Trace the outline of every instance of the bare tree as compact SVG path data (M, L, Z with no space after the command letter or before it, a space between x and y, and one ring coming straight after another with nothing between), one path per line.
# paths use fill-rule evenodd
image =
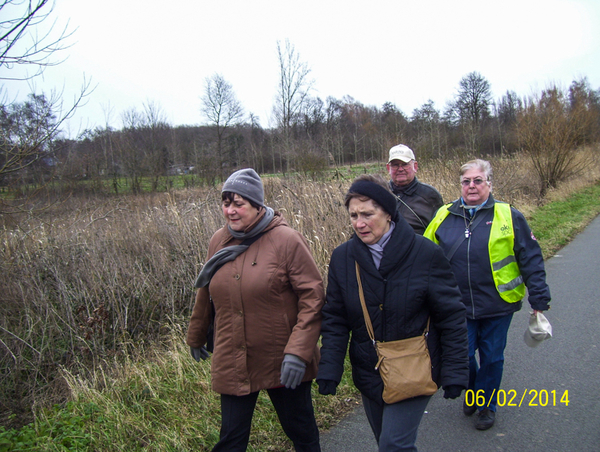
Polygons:
M504 153L505 151L512 152L516 151L518 147L517 130L517 118L519 113L523 108L523 102L514 91L508 90L498 103L493 105L494 111L494 119L497 126L498 137L500 144L501 152Z
M216 73L205 79L205 87L203 96L201 97L202 105L201 111L205 118L214 126L217 138L216 143L216 154L221 160L223 157L223 142L230 128L240 123L244 114L244 110L241 103L237 98L231 84L225 80L221 74Z
M382 126L384 130L382 132L385 138L381 145L381 159L387 159L387 156L389 148L398 143L404 142L409 123L404 114L391 102L385 102L382 106Z
M40 74L45 67L60 64L62 60L55 61L51 60L58 52L69 47L67 40L72 34L66 27L56 35L56 20L40 35L40 26L48 20L54 6L52 0L1 0L0 5L0 69L12 69L16 66L25 66L35 68L35 72L26 76L18 75L0 75L0 80L17 80L30 79Z
M294 119L302 110L304 105L310 94L314 81L308 77L311 71L306 62L300 61L300 56L293 45L287 39L285 45L285 49L282 49L280 41L277 42L277 48L280 73L277 97L277 101L274 108L276 117L280 126L287 132L289 130Z
M282 48L281 42L277 41L277 50L280 73L276 100L273 111L281 131L283 144L280 156L280 166L283 171L282 157L286 157L285 163L286 171L289 170L290 160L292 153L291 133L294 122L298 121L308 99L314 82L308 77L311 71L307 63L301 61L300 56L293 45L286 39L284 48Z
M264 150L267 139L267 135L260 125L260 120L255 114L251 113L249 115L250 139L250 147L252 158L252 167L261 173L265 172L265 159Z
M440 157L442 148L442 126L440 113L435 107L434 102L430 99L420 107L413 110L411 121L413 127L416 134L415 141L415 147L419 152L419 156L433 156Z
M105 125L104 130L99 132L99 137L104 158L106 175L110 177L112 186L116 195L119 191L119 168L115 154L114 139L114 130L109 126L111 117L113 110L109 103L102 106L105 118Z
M544 196L549 188L556 187L558 183L576 174L592 163L586 160L574 158L574 150L583 143L591 116L589 111L584 103L569 104L569 100L562 90L555 85L542 92L540 96L536 96L527 100L524 107L518 115L518 130L520 143L524 151L528 154L532 161L540 183L540 197Z
M502 125L506 126L510 126L515 124L517 120L517 115L519 111L523 108L523 102L517 95L514 91L507 91L505 95L501 99L497 107L496 115Z
M459 87L454 102L452 102L450 111L453 119L462 130L466 146L472 152L478 150L483 124L490 116L490 106L492 103L492 96L490 84L479 72L471 72L462 78L459 83Z
M90 93L90 84L84 78L80 92L74 98L69 107L64 105L61 93L54 92L49 96L39 93L31 93L28 100L24 102L7 102L5 98L0 100L0 110L2 117L2 125L0 129L0 181L4 184L11 183L35 166L37 162L48 157L49 150L54 148L53 142L58 136L61 128ZM53 0L0 0L0 67L3 71L0 80L15 80L23 82L40 75L45 67L60 64L60 60L52 60L57 53L67 48L67 40L71 35L66 28L59 33L55 34L56 20L44 28L53 10ZM0 208L0 213L18 212L24 208L33 195L29 194L25 198L13 197L10 202L3 198ZM24 75L14 70L17 66L34 68L33 74Z
M586 77L576 80L574 80L569 87L569 109L572 114L578 112L585 115L588 120L581 126L585 129L581 137L582 141L581 144L596 142L600 137L600 91L595 91L590 87L589 82Z
M144 119L142 114L134 108L132 108L121 113L121 119L123 126L122 132L119 136L115 143L123 172L129 181L131 189L134 193L140 193L142 178L144 173L143 168L143 141L141 135Z
M152 190L157 191L161 176L166 176L172 159L172 140L171 127L168 122L165 114L161 107L154 102L149 101L144 104L145 120L145 165L152 179Z
M32 171L39 162L45 162L48 167L52 167L60 163L54 159L52 153L54 149L53 142L59 135L61 126L74 112L88 94L86 85L69 109L65 113L62 107L63 103L61 98L55 94L48 98L43 94L32 93L24 103L15 102L8 104L0 104L0 186L8 187L16 186L25 182L31 182ZM25 198L14 196L9 200L2 198L0 202L0 214L20 212L29 200L36 195L38 191L25 193Z
M117 142L122 168L130 183L132 191L136 193L141 191L143 177L150 178L153 192L158 189L161 177L167 175L171 154L172 133L171 129L160 106L150 101L144 104L143 112L138 111L134 108L122 113L123 130Z
M459 83L459 87L455 102L455 107L461 122L470 122L477 125L490 116L489 108L492 102L492 96L490 83L482 75L477 72L471 72L462 78Z
M43 95L30 94L28 100L22 103L14 103L0 108L0 116L1 139L0 146L0 179L30 167L47 152L47 144L57 135L56 124L56 116L51 102Z

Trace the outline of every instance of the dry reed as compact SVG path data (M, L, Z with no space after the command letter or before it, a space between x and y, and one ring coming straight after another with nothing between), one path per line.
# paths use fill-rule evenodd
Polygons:
M48 402L50 394L59 390L57 398L65 398L67 388L57 369L62 366L85 379L103 366L110 372L108 363L126 357L141 344L158 343L175 328L185 327L193 302L193 281L204 261L211 235L223 225L218 188L199 188L170 193L86 200L73 198L34 217L22 218L16 227L4 226L0 231L0 269L4 276L0 286L0 424L7 424L10 413L27 413L28 409ZM298 176L284 179L264 177L266 204L281 211L291 226L301 232L308 241L324 280L330 256L334 248L350 237L351 229L342 199L353 177L318 181ZM494 170L494 195L499 199L511 202L528 216L541 203L530 164L524 156L491 159ZM417 177L439 189L446 202L459 197L458 171L461 162L457 160L430 160L421 162ZM562 196L600 179L598 167L589 167L588 171L562 187ZM597 148L581 151L597 153ZM549 197L561 196L556 190Z

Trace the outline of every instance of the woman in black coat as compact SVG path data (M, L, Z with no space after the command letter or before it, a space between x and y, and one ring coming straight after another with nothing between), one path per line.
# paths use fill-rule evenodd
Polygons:
M360 301L354 261L359 263L366 304L373 325L376 341L391 341L422 335L430 316L431 322L428 344L432 362L432 376L437 385L444 387L444 398L457 398L468 385L468 349L465 310L460 293L448 262L440 248L428 240L415 234L411 227L397 213L397 201L381 177L364 174L355 180L347 193L345 202L355 233L352 238L335 249L332 255L329 267L326 303L323 310L321 359L317 379L320 394L334 394L341 379L348 342L354 383L361 393L366 414L381 451L398 450L416 450L415 445L418 427L430 396L420 396L389 405L382 400L383 384L376 366L377 354L367 331Z

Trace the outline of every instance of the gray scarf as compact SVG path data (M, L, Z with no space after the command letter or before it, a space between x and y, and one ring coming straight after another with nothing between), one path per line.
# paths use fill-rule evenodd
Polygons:
M228 246L218 251L207 261L197 277L194 287L199 288L207 286L218 269L225 263L233 260L247 249L251 244L243 244ZM265 207L266 212L264 216L252 230L246 233L232 230L228 225L229 232L235 239L241 239L246 242L262 233L265 228L269 225L274 216L274 210L269 207Z

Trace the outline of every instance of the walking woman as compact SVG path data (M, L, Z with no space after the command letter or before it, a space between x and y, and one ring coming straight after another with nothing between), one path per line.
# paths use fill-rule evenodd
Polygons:
M208 259L196 281L197 295L187 335L187 343L195 360L206 359L209 355L205 347L208 332L214 316L214 348L211 371L213 390L220 394L222 422L219 441L212 451L245 451L248 444L253 413L259 391L266 390L275 408L283 429L298 451L320 451L319 438L311 397L311 381L316 377L319 352L317 345L321 323L321 311L324 299L323 283L306 241L301 234L290 227L280 213L264 205L264 191L261 179L253 169L242 169L232 174L222 187L222 209L226 225L215 233L210 241Z
M416 234L410 226L397 212L397 202L383 178L371 175L362 175L355 180L346 195L345 203L355 235L334 250L329 267L326 303L323 309L322 344L317 382L320 394L334 394L343 374L346 351L350 339L349 352L354 383L361 393L365 412L381 451L414 451L419 424L431 396L419 396L391 404L385 403L382 397L383 383L376 366L378 357L367 330L360 299L356 268L358 262L368 312L377 341L392 341L422 335L430 321L428 343L432 364L432 377L436 384L444 388L444 398L458 398L468 382L467 334L465 311L455 279L441 249L430 241Z
M486 401L478 406L474 403L463 403L463 413L469 417L479 410L475 425L477 430L487 430L493 426L496 418L497 396L503 374L504 358L508 330L514 313L521 309L523 299L528 289L528 302L534 311L548 311L551 299L541 249L522 213L509 204L494 199L492 195L492 167L488 161L477 159L465 163L460 170L461 197L439 209L424 235L441 246L450 262L462 293L462 300L467 309L470 373L468 389L477 394L476 400Z

